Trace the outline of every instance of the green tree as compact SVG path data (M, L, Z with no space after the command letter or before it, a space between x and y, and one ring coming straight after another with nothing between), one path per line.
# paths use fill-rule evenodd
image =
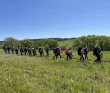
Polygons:
M7 37L4 41L2 45L2 47L6 47L4 46L9 47L13 47L11 46L18 48L20 47L20 44L18 40L11 37Z
M76 47L82 46L83 47L88 47L90 50L94 50L92 49L96 46L99 47L103 50L107 50L106 51L110 50L110 37L102 36L89 35L87 36L83 36L74 40L73 48Z
M56 40L50 39L43 39L39 41L34 42L36 43L34 44L37 45L39 47L44 47L44 48L48 47L50 49L54 49L52 48L58 47L58 42Z
M20 40L21 47L25 47L30 48L34 47L35 43L33 41L26 39L21 41Z

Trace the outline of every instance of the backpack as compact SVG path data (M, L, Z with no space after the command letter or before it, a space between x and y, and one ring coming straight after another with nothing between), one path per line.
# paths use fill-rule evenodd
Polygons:
M34 54L36 51L36 49L33 49Z
M42 48L39 48L39 52L42 52Z
M65 55L67 55L67 51L70 49L68 47L65 51Z
M55 53L57 52L59 48L56 48Z
M97 55L97 47L95 47L93 51L93 55Z
M57 52L59 48L54 48L53 51L54 54Z
M79 47L78 50L78 55L82 55L81 54L82 47Z
M56 48L53 49L53 54L55 54Z

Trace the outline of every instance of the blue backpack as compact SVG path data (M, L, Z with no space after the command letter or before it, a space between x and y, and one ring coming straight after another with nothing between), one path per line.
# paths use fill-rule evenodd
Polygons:
M36 51L36 49L33 49L34 54Z
M56 50L56 48L53 49L53 54L55 54Z

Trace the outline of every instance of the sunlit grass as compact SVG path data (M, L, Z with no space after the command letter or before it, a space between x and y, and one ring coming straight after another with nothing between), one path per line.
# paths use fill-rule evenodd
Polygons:
M58 60L52 60L52 56L54 56L51 50L50 53L50 57L48 58L44 57L40 58L38 53L38 57L21 56L20 53L18 56L14 54L15 55L9 54L4 54L4 51L0 50L0 93L110 93L110 66L109 59L110 61L109 54L110 52L106 51L107 52L102 52L104 53L103 60L107 61L108 59L108 62L96 63L93 62L94 58L93 60L92 52L89 53L88 56L90 60L91 61L84 61L86 62L80 61L79 60L79 56L77 55L77 51L73 51L73 60L66 61L66 54L65 56L63 52L62 55L62 59L59 58Z

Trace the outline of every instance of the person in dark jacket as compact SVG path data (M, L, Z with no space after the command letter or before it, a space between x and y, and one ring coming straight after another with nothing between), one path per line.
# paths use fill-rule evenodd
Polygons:
M47 47L45 50L46 53L46 57L49 57L49 49Z
M18 48L15 49L16 55L18 55Z
M4 47L4 50L6 54L7 52L7 47Z
M23 55L24 50L23 50L22 46L20 49L21 55Z
M10 54L10 47L8 47L7 50L8 50L8 54Z
M101 48L99 47L95 47L93 53L93 55L96 55L97 59L93 62L101 62Z
M26 57L27 52L27 48L24 48L24 53Z
M32 56L31 52L32 52L30 47L28 50L29 56Z

